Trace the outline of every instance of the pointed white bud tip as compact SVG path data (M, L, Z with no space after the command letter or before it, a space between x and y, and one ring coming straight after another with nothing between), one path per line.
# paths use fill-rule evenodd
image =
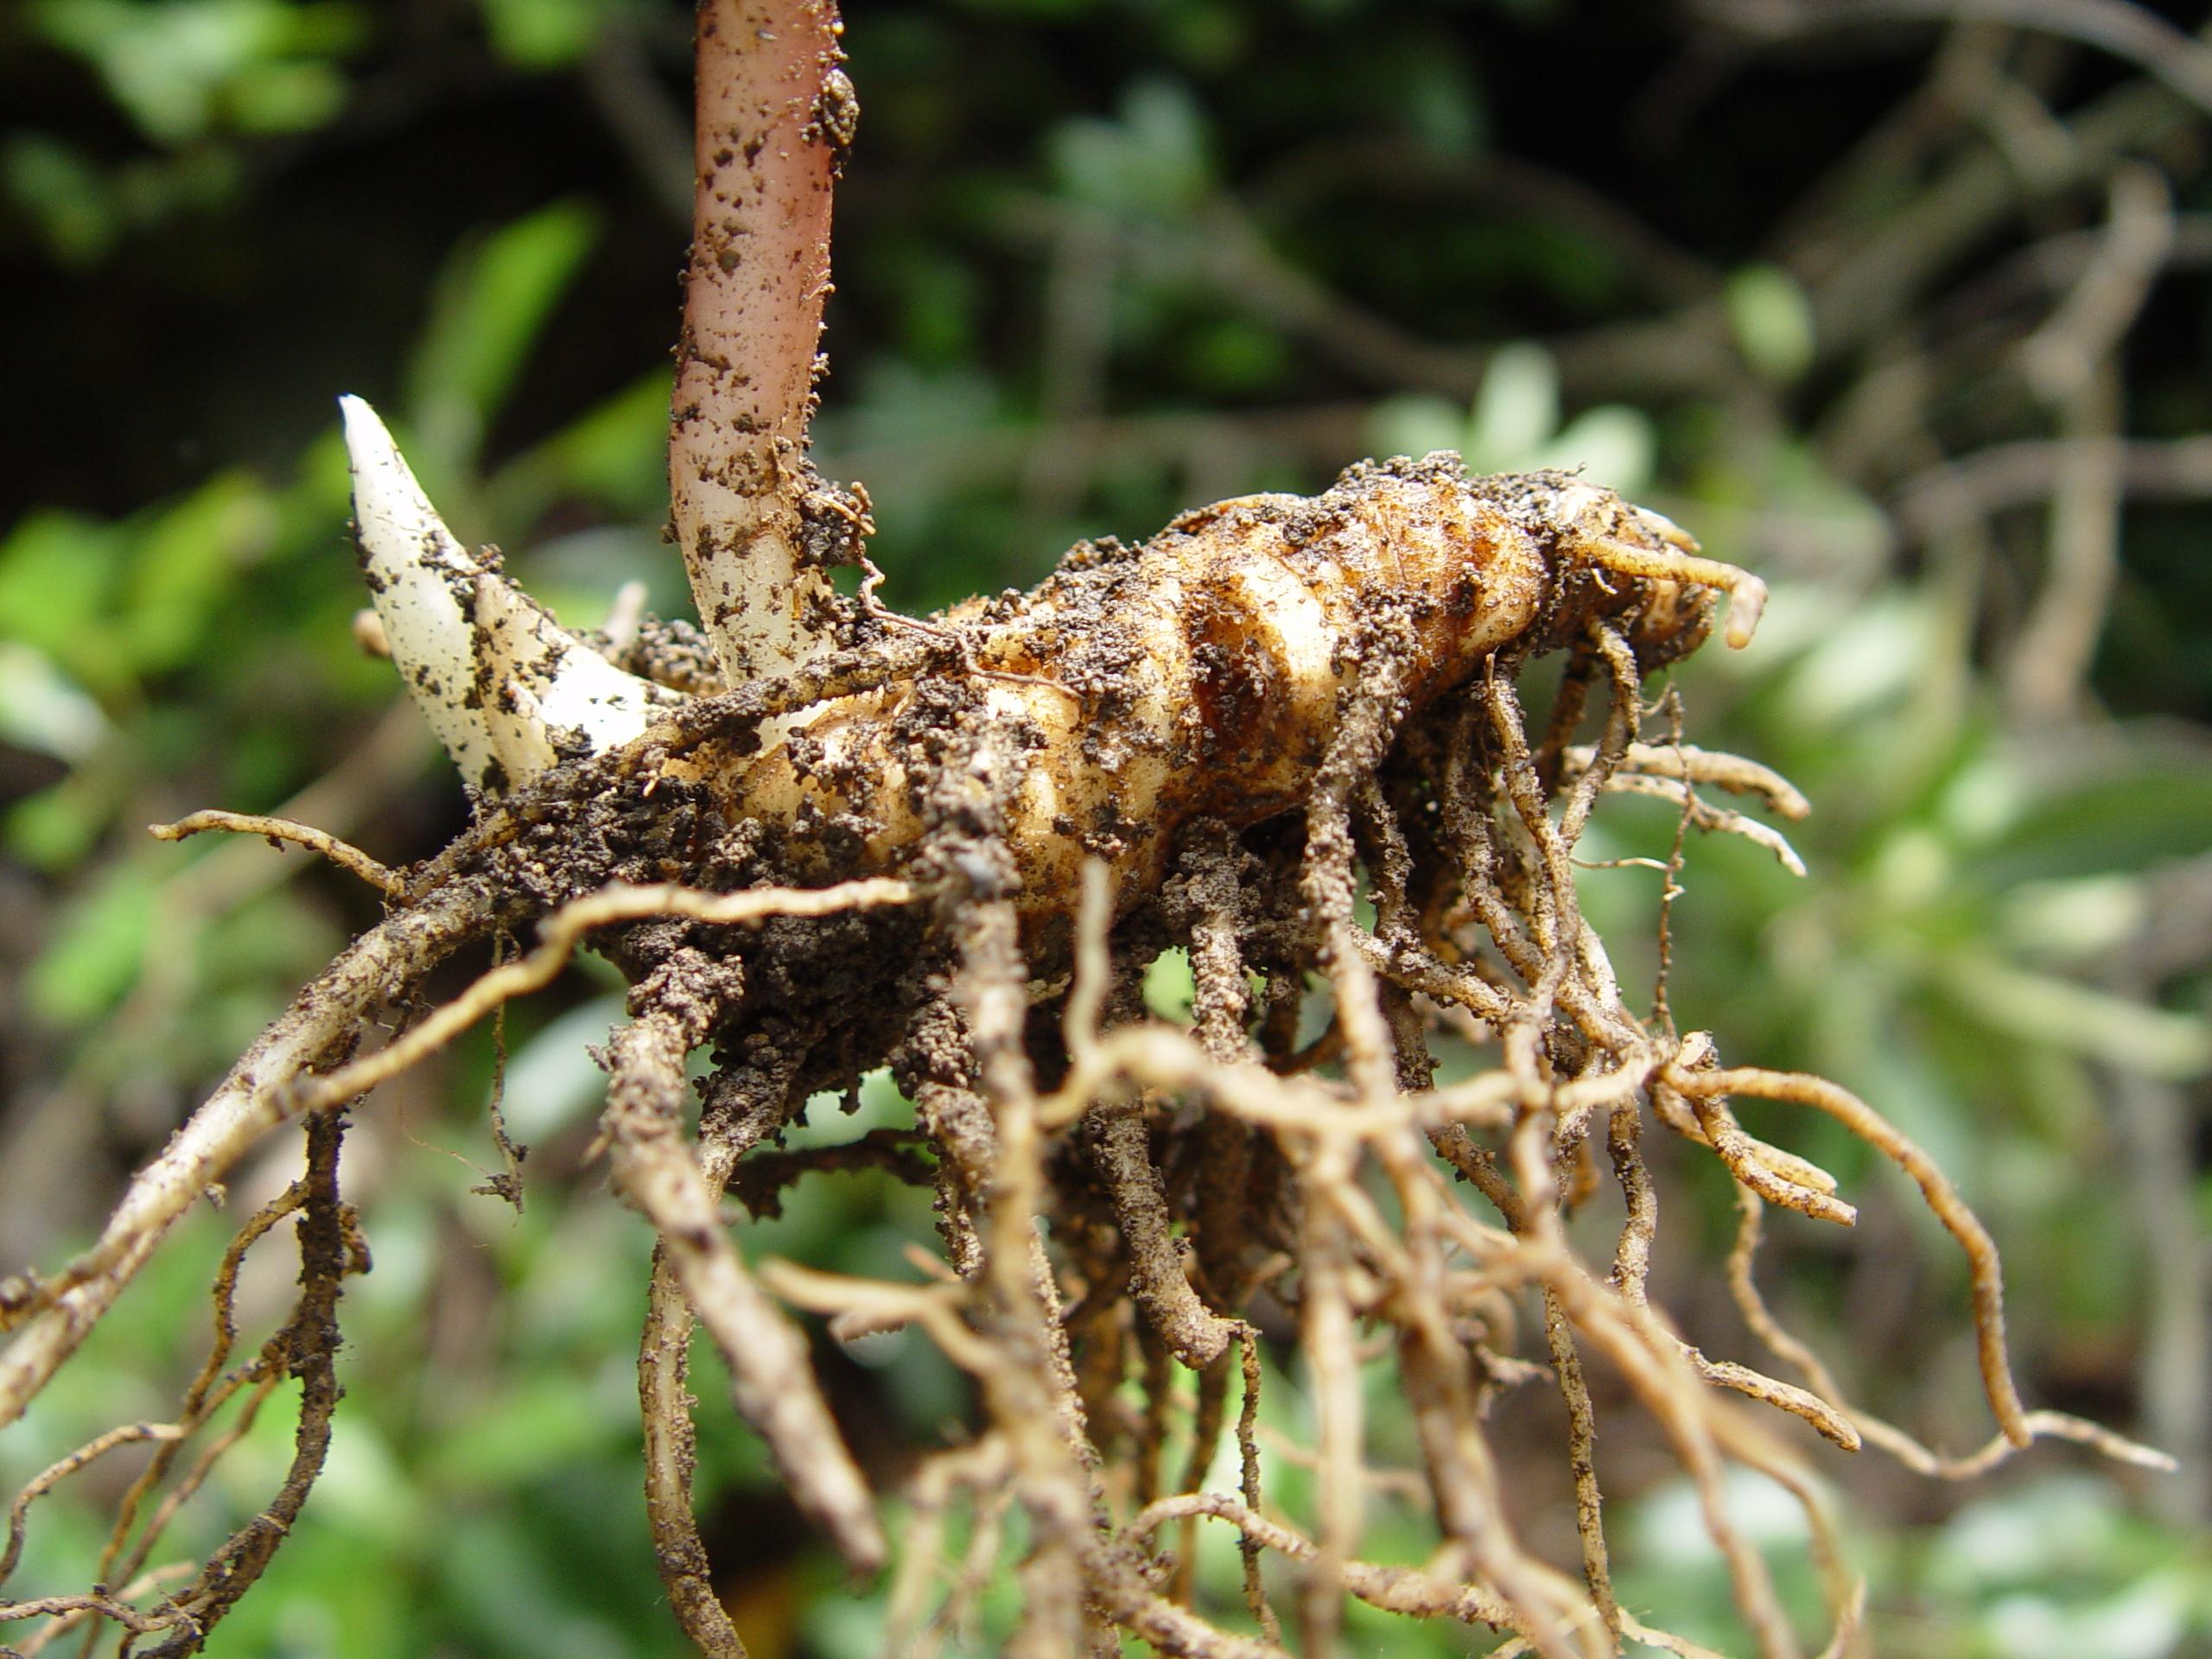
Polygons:
M374 410L358 397L340 397L353 481L354 509L364 570L394 661L414 699L468 781L499 792L524 785L561 759L602 752L634 740L675 698L672 693L622 671L559 626L543 608L464 550L444 525Z

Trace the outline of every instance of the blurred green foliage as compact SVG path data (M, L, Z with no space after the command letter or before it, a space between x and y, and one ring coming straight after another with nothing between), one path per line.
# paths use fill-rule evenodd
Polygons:
M1986 445L2050 435L2063 412L2041 406L2008 365L2067 290L2037 284L2068 235L2094 239L2103 199L2093 173L1954 232L1884 241L1993 153L1944 65L1987 64L2053 122L2167 96L2091 54L1990 29L1813 34L1788 53L1721 22L1600 0L947 0L935 6L852 1L849 41L867 115L840 208L839 289L818 430L824 469L874 492L890 599L915 609L1033 576L1078 537L1144 534L1182 507L1248 489L1313 488L1357 454L1460 448L1485 468L1580 465L1765 572L1777 589L1758 648L1681 675L1689 737L1758 757L1794 779L1818 810L1789 832L1812 869L1796 882L1759 849L1699 840L1676 907L1669 992L1678 1018L1761 1064L1807 1065L1847 1083L1930 1147L2007 1249L2029 1392L2155 1435L2157 1398L2200 1400L2212 1355L2171 1345L2175 1274L2204 1257L2212 599L2202 505L2131 505L2107 625L2076 719L2020 715L2010 658L2050 564L2043 493L1963 529L1912 529L1910 486ZM368 394L461 534L506 545L523 582L577 626L642 579L658 610L680 612L681 574L660 543L668 340L684 232L686 7L646 0L40 0L0 22L0 257L21 429L0 480L0 912L10 1104L0 1119L0 1266L54 1261L286 993L374 912L336 876L257 845L153 847L137 827L198 806L298 810L404 862L434 850L461 820L454 785L387 671L349 645L344 463L328 399ZM377 1267L348 1291L342 1411L329 1473L271 1575L220 1633L227 1655L675 1653L646 1549L631 1373L647 1240L585 1160L597 1074L582 1052L616 1016L615 991L588 968L516 1014L507 1111L537 1150L521 1213L469 1192L493 1158L482 1128L489 1039L364 1114L350 1156ZM1885 1654L2135 1658L2212 1649L2205 1440L2179 1488L2118 1476L2054 1447L1962 1492L1830 1457ZM1771 1131L1828 1165L1865 1211L1857 1237L1777 1225L1761 1280L1864 1402L1962 1448L1986 1433L1963 1341L1963 1271L1892 1173L1819 1124ZM804 1538L754 1448L712 1404L702 1415L705 1526L742 1627L760 1655L860 1656L884 1618ZM1 1484L112 1421L161 1414L206 1342L207 1272L226 1235L206 1211L0 1453ZM1627 1412L1605 1418L1626 1595L1655 1620L1726 1644L1728 1598ZM2115 361L2121 433L2144 442L2212 431L2212 315L2201 257L2163 273ZM927 1198L871 1179L808 1183L747 1247L861 1272L897 1273ZM834 1366L840 1405L917 1436L957 1429L963 1386L918 1340L882 1338ZM1695 1167L1675 1171L1665 1296L1707 1348L1749 1344L1713 1290L1729 1195ZM184 1517L175 1552L205 1547L264 1500L289 1455L280 1395ZM1592 869L1585 903L1633 982L1649 982L1659 877ZM97 1551L96 1510L73 1491L35 1510L20 1586L72 1582ZM2169 171L2182 239L2202 243L2201 112L2138 115L2138 147ZM1592 856L1663 857L1675 831L1660 804L1624 800L1586 845ZM1471 1635L1362 1614L1354 1639L1407 1655L1470 1651ZM841 1139L901 1117L895 1096L871 1088L858 1122L818 1102L799 1133ZM1839 272L1912 268L1889 309L1844 308ZM1378 1502L1374 1553L1413 1560L1424 1522ZM1147 989L1162 1013L1188 1007L1187 966L1163 958ZM1539 1538L1558 1541L1557 1470L1530 1475ZM1233 1600L1234 1548L1204 1539L1203 1580ZM280 1243L255 1268L265 1322L289 1272ZM1270 1395L1269 1433L1305 1432L1294 1387ZM1803 1541L1782 1520L1760 1532L1778 1563ZM1403 1430L1372 1401L1380 1460ZM1302 1475L1281 1459L1276 1496L1294 1506ZM79 1477L84 1498L113 1497L107 1475Z

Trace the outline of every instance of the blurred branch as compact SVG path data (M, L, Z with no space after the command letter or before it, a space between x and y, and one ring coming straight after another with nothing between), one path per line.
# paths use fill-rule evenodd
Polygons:
M2103 630L2119 556L2120 517L2126 493L2115 430L2121 416L2122 389L2117 366L2107 361L2066 403L2062 421L2068 443L2053 481L2047 573L2031 612L2012 650L2004 686L2009 713L2022 725L2044 725L2076 713L2096 643Z
M2021 175L2031 181L2059 181L2067 175L2075 157L2073 138L2065 124L2036 88L2024 82L1995 49L1983 53L1954 52L1945 55L1961 67L1952 79L1954 96ZM2012 31L1983 25L1962 25L1954 34L1955 40L1992 36L2006 44L2015 38Z
M1490 349L1425 340L1344 298L1276 251L1240 205L1217 195L1184 225L1122 217L1111 223L1133 266L1173 278L1200 280L1233 305L1303 340L1363 384L1388 388L1419 388L1471 399L1489 363ZM1052 199L1031 196L1009 208L1006 226L1024 239L1052 246L1065 235L1069 207Z
M1800 232L1777 250L1780 259L1807 281L1823 353L1832 356L1886 332L1927 287L2025 205L2056 199L2086 181L2107 176L2123 156L2157 149L2195 130L2195 118L2159 87L2136 82L2108 92L2068 124L2073 139L2072 164L2066 171L2028 179L2002 155L1980 144L1964 151L1903 204L1889 204L1861 237L1830 255L1839 237L1833 225Z
M1671 303L1690 303L1717 290L1724 273L1719 266L1662 233L1622 204L1580 178L1526 158L1496 151L1461 156L1396 136L1348 137L1333 133L1287 156L1242 192L1255 213L1273 222L1318 210L1321 201L1340 195L1367 201L1385 198L1421 206L1424 196L1450 194L1465 207L1489 213L1524 213L1535 222L1566 229L1618 257L1624 277L1641 280L1656 297Z
M2059 403L2064 435L2077 440L2058 472L2050 523L2049 567L2044 583L2012 652L2005 690L2012 714L2024 723L2042 724L2075 712L2102 630L2119 563L2120 522L2126 487L2116 443L2126 416L2119 348L2138 320L2174 244L2171 192L2163 176L2145 164L2129 161L2116 168L2111 180L2109 224L2094 254L2059 308L2020 347L2019 359L2031 387L2047 402Z
M1961 524L2048 499L2070 454L2083 451L2116 465L2121 486L2130 498L2196 499L2212 497L2212 435L2173 440L2128 440L2111 436L2030 440L1996 445L1923 472L1905 481L1897 493L1896 512L1900 523L1914 540L1923 540Z
M1114 220L1114 232L1131 267L1159 277L1201 283L1233 309L1258 318L1305 344L1357 382L1382 390L1430 391L1467 402L1474 397L1489 367L1494 347L1426 339L1343 296L1274 250L1240 204L1219 196L1186 226L1125 218ZM1548 340L1565 387L1579 396L1707 394L1747 389L1754 384L1733 345L1725 308L1716 295L1652 320L1601 327ZM1046 250L1056 246L1071 208L1053 199L1034 196L1017 200L1001 213L1001 225L1020 243Z
M2074 289L2108 242L2109 226L2063 232L2028 244L1934 303L1928 315L1929 332L1939 338L1951 337L2020 305L2042 303L2047 293ZM2212 215L2180 212L2169 214L2171 234L2161 269L2163 273L2202 270L2212 265Z
M1700 0L1704 15L1770 39L1891 20L1955 22L1969 20L1993 22L2069 39L2132 63L2208 113L2212 113L2212 51L2147 9L2122 0Z
M620 10L611 13L582 64L582 82L591 101L653 200L678 224L690 225L693 211L694 183L690 134L680 108L655 78L639 21Z
M1039 407L1044 417L1022 469L1021 496L1029 512L1042 515L1064 514L1078 499L1092 468L1090 451L1063 439L1072 425L1099 416L1104 409L1108 365L1111 352L1116 262L1110 228L1099 213L1071 212L1054 242L1044 299L1045 325L1040 348Z
M2158 985L2212 963L2212 853L2150 872L2145 879L2142 919L2104 963L2106 977L2145 985ZM2199 752L2199 758L2212 764L2212 758Z
M2152 1502L2171 1520L2200 1522L2212 1516L2212 1255L2197 1219L2194 1174L2195 1122L2182 1086L2117 1066L2107 1071L2134 1224L2149 1287L2144 1311L2141 1418L2143 1433L2178 1461L2177 1475L2152 1488Z
M1863 204L1880 193L1891 192L1897 178L1923 176L1961 133L1962 106L1973 94L1967 89L1985 87L1994 74L2009 33L1980 27L1950 30L1935 53L1921 81L1837 159L1810 188L1786 207L1769 242L1775 248L1790 251L1789 261L1802 279L1822 275L1842 249L1826 248L1853 219L1866 218Z
M839 444L834 423L824 432L823 451L843 474L867 477L888 499L902 492L938 493L994 485L1018 476L1035 448L1057 446L1087 457L1094 468L1108 461L1147 461L1179 468L1193 480L1211 474L1215 457L1225 449L1246 457L1287 455L1325 478L1360 450L1373 404L1360 400L1234 412L1166 410L1058 422L945 430L938 436Z
M1900 207L1885 189L1878 213L1845 190L1830 208L1785 231L1771 254L1804 283L1822 357L1835 359L1881 336L1960 257L2016 212L2120 171L2122 157L2170 142L2190 124L2162 87L2134 82L2104 95L2070 121L2040 129L2039 165L2025 172L1983 141L1960 150ZM1243 205L1220 195L1186 225L1120 218L1113 230L1134 268L1205 285L1233 307L1269 322L1364 385L1471 398L1490 364L1487 347L1427 339L1344 297L1274 251ZM1677 267L1671 281L1682 303L1657 315L1601 325L1547 340L1564 386L1578 398L1739 396L1761 390L1738 353L1728 310L1713 283L1693 289L1691 270ZM1941 142L1940 112L1948 111L1955 131L1967 86L1988 97L1992 79L1986 65L1971 76L1960 70L1889 141L1923 150ZM1050 198L1027 197L1008 207L1001 223L1032 246L1054 246L1072 209ZM1599 198L1581 203L1577 222L1620 240L1635 224ZM2126 223L2131 233L2144 222L2131 185ZM1304 169L1270 188L1278 194L1306 183ZM1894 168L1869 163L1869 179L1894 179ZM1535 192L1541 181L1532 176L1504 187ZM2129 270L2145 264L2131 240Z
M2110 181L2110 219L2086 266L2057 310L2020 347L2021 362L2032 388L2049 402L2085 393L2098 365L2107 360L2139 315L2154 283L2171 257L2175 239L2171 191L2162 174L2146 164L2130 161L2115 168Z
M2144 1433L2177 1458L2180 1476L2153 1489L2152 1501L2169 1519L2202 1523L2212 1518L2212 1245L2200 1220L2196 1199L2202 1116L2180 1084L2114 1066L2108 1075L2135 1224L2150 1289L2144 1308L2141 1414ZM2161 987L2212 962L2212 854L2152 871L2144 880L2141 923L2102 965L2101 981L2120 995L2151 1002Z
M86 1169L88 1150L112 1122L102 1106L119 1058L160 1046L200 987L199 940L210 918L226 915L312 868L253 842L233 842L184 866L158 889L157 912L137 983L96 1041L80 1046L63 1076L41 1097L23 1104L0 1135L0 1258L27 1259L38 1242L77 1220L103 1197L75 1181L56 1181L53 1171ZM396 703L337 766L276 807L276 816L315 823L335 836L350 836L375 811L389 810L394 798L435 752L427 727L412 704Z

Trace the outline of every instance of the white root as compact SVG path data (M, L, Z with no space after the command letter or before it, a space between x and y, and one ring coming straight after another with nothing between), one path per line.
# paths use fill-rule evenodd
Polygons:
M354 510L365 571L389 650L413 698L469 783L498 793L526 784L563 759L612 749L639 737L677 695L620 670L557 624L540 605L461 546L437 515L376 412L363 399L340 397L353 481Z

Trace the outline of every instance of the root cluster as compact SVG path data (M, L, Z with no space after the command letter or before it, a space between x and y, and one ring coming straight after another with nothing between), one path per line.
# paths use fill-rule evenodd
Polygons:
M1449 694L1416 707L1387 652L1363 663L1302 800L1251 825L1202 817L1179 827L1157 890L1120 893L1094 860L1071 930L1042 928L1020 906L1008 816L1021 759L987 720L948 729L919 787L920 843L900 875L798 886L774 836L721 817L703 789L645 786L637 749L562 767L414 873L348 861L391 894L392 915L317 980L131 1189L101 1240L60 1270L0 1285L0 1425L22 1414L183 1212L277 1123L304 1122L308 1173L240 1229L213 1286L214 1346L168 1421L118 1427L38 1476L14 1502L0 1577L5 1586L37 1499L116 1446L155 1442L86 1591L0 1602L20 1656L105 1625L137 1655L195 1652L283 1541L319 1471L334 1406L341 1284L368 1256L338 1179L345 1119L365 1092L510 998L544 984L587 938L631 978L630 1021L610 1041L603 1142L616 1185L657 1232L639 1369L651 1541L677 1617L705 1653L741 1655L693 1519L690 1338L701 1325L728 1367L735 1410L766 1443L798 1504L858 1569L892 1568L893 1652L929 1653L969 1618L1003 1522L1020 1514L1022 1616L1005 1649L1025 1659L1117 1653L1120 1632L1190 1657L1332 1653L1347 1600L1500 1632L1497 1654L1609 1655L1628 1638L1694 1654L1620 1605L1609 1573L1591 1372L1607 1372L1649 1417L1694 1485L1758 1654L1854 1651L1861 1601L1809 1473L1774 1429L1777 1412L1853 1450L1871 1440L1931 1474L1971 1473L2046 1433L2148 1456L2077 1421L2023 1408L2005 1366L1999 1260L1988 1236L1928 1156L1862 1102L1818 1077L1721 1065L1710 1039L1634 1010L1577 901L1577 847L1608 792L1664 795L1690 828L1780 836L1700 792L1745 795L1786 818L1804 806L1784 782L1751 763L1653 737L1636 645L1600 619L1576 641L1548 721L1525 714L1510 651ZM1749 1100L1832 1116L1909 1176L1966 1255L1994 1441L1949 1461L1856 1408L1761 1302L1751 1264L1767 1206L1848 1226L1854 1214L1833 1176L1743 1126ZM818 1393L794 1309L827 1318L833 1338L914 1326L974 1382L968 1437L926 1452L906 1495L918 1518L893 1557L872 1494ZM861 1280L747 1255L727 1201L761 1212L794 1179L866 1166L935 1189L938 1236L907 1281ZM1720 1161L1738 1185L1744 1220L1726 1280L1780 1376L1692 1347L1647 1294L1660 1206L1646 1147L1667 1135ZM155 1566L164 1528L285 1379L302 1381L296 1458L273 1501L205 1562ZM1541 1560L1508 1521L1491 1410L1513 1388L1557 1389L1565 1405L1580 1560ZM1362 1554L1371 1467L1363 1369L1392 1364L1415 1436L1435 1548L1416 1566ZM1817 1637L1795 1628L1723 1496L1731 1462L1770 1475L1803 1503L1831 1614ZM911 637L690 708L687 730L705 734L844 689L982 670ZM913 1126L803 1152L778 1144L810 1096L887 1065L914 1109ZM294 1314L249 1357L238 1358L231 1291L245 1252L295 1212L302 1272ZM378 1010L407 1003L442 957L537 921L538 943L378 1049L356 1053ZM1198 1527L1233 1530L1244 1561L1242 1605L1205 1605L1192 1566ZM1187 1027L1145 1012L1142 976L1169 947L1187 951L1196 993ZM1262 1447L1262 1389L1294 1382L1310 1405L1310 1452ZM1608 1261L1569 1240L1567 1219L1610 1180L1624 1216ZM1292 1514L1269 1496L1268 1460L1310 1459L1312 1507ZM1443 1039L1484 1060L1471 1076L1434 1080ZM179 826L289 834L299 827L215 817ZM1224 1442L1234 1446L1234 1490L1206 1486ZM945 1558L949 1519L972 1516L964 1558ZM715 1064L696 1091L685 1058L705 1046Z

